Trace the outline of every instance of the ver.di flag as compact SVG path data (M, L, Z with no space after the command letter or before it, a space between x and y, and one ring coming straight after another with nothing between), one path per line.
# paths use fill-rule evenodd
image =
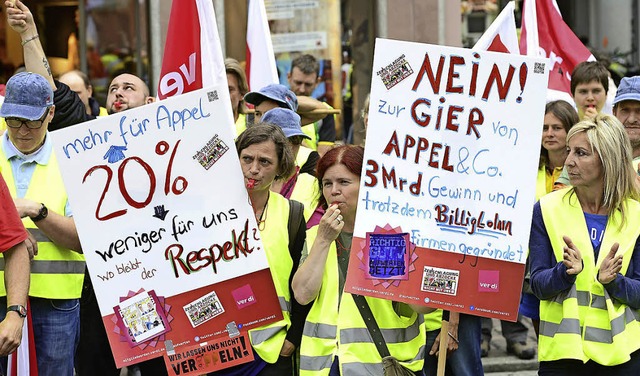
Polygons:
M510 1L483 34L473 47L474 50L482 50L516 54L520 54L518 44L518 38L517 34L514 14L515 6L514 1Z
M524 0L523 7L522 28L520 42L520 54L536 57L544 57L549 59L549 80L547 96L547 100L563 99L573 104L570 88L571 74L576 65L582 62L595 60L594 56L587 49L563 20L555 0Z
M174 0L172 5L158 89L158 96L160 100L171 96L178 95L216 84L223 84L227 86L225 67L212 0Z
M250 90L256 91L267 85L279 83L276 65L264 2L263 0L249 0L248 5L248 19L247 30L246 53L246 75Z

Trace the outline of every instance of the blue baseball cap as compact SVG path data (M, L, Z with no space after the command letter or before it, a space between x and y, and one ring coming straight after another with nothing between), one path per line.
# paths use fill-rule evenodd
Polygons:
M43 116L48 107L52 106L54 96L53 91L48 81L42 76L38 74L29 72L23 72L15 75L10 78L6 85L5 99L0 109L0 116L5 118L10 117L15 117L30 120L38 120Z
M273 124L280 127L287 138L295 136L300 136L309 139L311 138L301 130L301 119L299 115L290 109L280 108L274 108L264 113L261 119L261 122Z
M616 93L616 95L613 101L614 105L622 101L629 100L640 101L640 76L635 76L633 77L624 77L621 81Z
M252 104L256 107L258 105L266 99L272 100L279 103L280 106L284 108L288 108L293 111L297 111L298 107L298 103L296 95L284 85L278 84L271 84L262 88L256 92L249 92L244 97L245 102Z

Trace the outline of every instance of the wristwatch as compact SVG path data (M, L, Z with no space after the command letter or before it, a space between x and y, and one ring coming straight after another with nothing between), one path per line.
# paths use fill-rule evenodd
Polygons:
M41 205L42 205L39 212L37 216L31 218L31 219L33 222L37 222L42 220L46 218L48 214L48 210L46 206L42 203Z
M13 305L8 307L7 308L7 312L12 311L16 312L21 318L25 318L27 316L27 312L26 308L22 305Z

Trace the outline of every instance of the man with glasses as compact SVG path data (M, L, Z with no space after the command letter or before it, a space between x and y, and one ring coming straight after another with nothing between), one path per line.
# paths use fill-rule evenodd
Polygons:
M6 119L7 129L0 139L0 167L19 215L31 235L26 241L27 249L35 255L32 262L29 295L39 375L73 375L74 356L80 333L79 300L82 291L85 263L75 225L48 130L56 109L53 103L53 91L46 78L34 73L24 72L13 76L7 83L5 100L0 110L0 115ZM6 302L0 302L0 318L6 314ZM0 296L6 296L5 285L0 287Z

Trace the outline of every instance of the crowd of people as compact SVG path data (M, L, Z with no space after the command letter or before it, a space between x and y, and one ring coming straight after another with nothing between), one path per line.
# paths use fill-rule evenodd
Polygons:
M351 294L344 291L356 215L364 152L363 145L336 145L335 121L328 105L309 97L320 80L318 62L312 55L302 55L293 61L287 85L274 84L249 92L242 64L228 57L225 62L231 105L236 126L236 149L248 193L282 309L283 320L248 331L255 360L213 373L217 375L380 375L388 368L414 375L435 375L440 341L447 338L448 376L483 375L481 357L489 354L491 329L481 317ZM526 360L538 355L540 375L640 375L640 255L640 117L640 77L623 78L613 101L612 115L604 114L609 79L607 70L597 62L579 63L572 75L573 104L557 101L546 104L537 179L526 274L517 323L501 322L508 352ZM5 283L0 285L0 357L13 352L21 342L24 317L31 315L39 375L118 375L85 262L69 203L48 132L153 103L147 83L133 74L122 74L112 78L104 108L92 98L91 86L84 72L71 71L54 80L30 10L20 1L5 1L8 25L21 36L26 70L9 79L0 115L7 127L0 135L0 248L3 258L0 271ZM144 376L167 374L161 357L132 367ZM526 318L531 319L538 339L537 345L527 342ZM367 127L368 100L362 115ZM446 332L440 329L443 318L449 322ZM7 363L3 357L0 373L5 374ZM256 111L248 112L246 104L251 104Z

